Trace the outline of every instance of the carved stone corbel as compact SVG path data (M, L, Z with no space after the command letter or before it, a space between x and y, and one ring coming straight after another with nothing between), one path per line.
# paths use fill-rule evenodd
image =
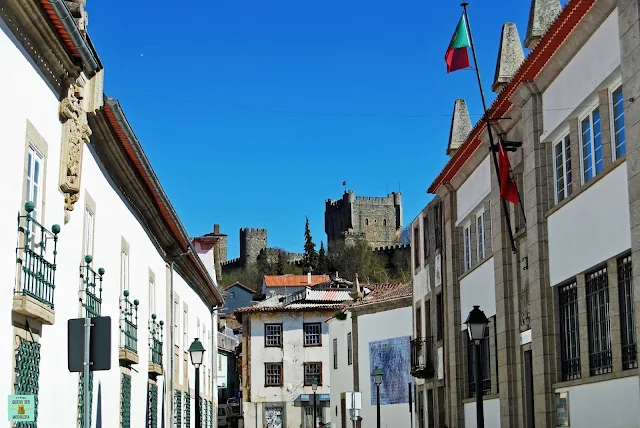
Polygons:
M69 84L66 97L61 101L59 111L62 124L62 150L59 181L61 190L65 196L65 225L69 220L70 214L79 197L82 161L83 145L89 142L92 131L89 126L83 100L84 85L88 82L82 73L77 79Z

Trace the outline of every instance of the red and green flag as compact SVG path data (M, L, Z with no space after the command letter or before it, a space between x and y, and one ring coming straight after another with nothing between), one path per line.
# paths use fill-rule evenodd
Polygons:
M468 53L468 48L470 45L466 22L465 15L462 15L459 21L445 55L445 60L447 67L447 73L455 71L469 67L470 65Z

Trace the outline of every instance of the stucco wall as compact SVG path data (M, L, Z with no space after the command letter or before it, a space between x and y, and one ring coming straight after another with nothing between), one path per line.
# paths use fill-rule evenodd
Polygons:
M352 322L351 313L347 311L347 318L344 320L332 319L328 322L329 330L330 377L331 394L330 409L332 416L337 415L333 419L335 425L339 427L342 420L342 412L341 403L342 393L349 392L354 390L354 363L348 365L347 337L348 333L352 332ZM338 358L338 368L334 370L333 361L333 342L335 338L337 340ZM347 412L347 421L349 416Z
M491 192L490 159L488 155L460 187L457 193L457 214L456 225L460 224L484 199Z
M497 428L501 428L500 419L500 399L493 399L491 400L484 400L483 405L485 427ZM476 411L476 405L474 401L470 403L465 403L464 408L465 428L477 428Z
M469 313L473 308L474 305L478 305L488 318L496 314L495 281L494 258L492 257L460 280L460 296L461 320L460 318L461 329L466 329L464 323Z

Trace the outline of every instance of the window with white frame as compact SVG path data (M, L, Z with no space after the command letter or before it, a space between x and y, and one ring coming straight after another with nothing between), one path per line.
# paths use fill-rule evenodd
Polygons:
M153 278L149 278L149 310L150 314L156 314L156 297L155 286L155 282Z
M42 223L41 212L42 199L41 190L42 192L43 168L44 162L43 157L37 149L31 144L29 144L28 151L27 180L26 201L33 202L34 206L32 217L37 222Z
M175 345L179 347L179 313L180 315L179 307L179 303L178 301L174 301L174 331Z
M121 279L120 283L121 297L123 291L128 289L129 265L129 256L126 250L122 248L121 253Z
M92 255L93 251L93 244L94 222L94 213L87 205L85 208L85 220L84 218L85 225L84 248L86 255Z
M612 107L613 123L612 129L613 133L613 140L614 145L613 149L615 160L626 154L626 140L624 118L624 101L622 87L621 85L612 91L611 100Z
M188 349L189 345L188 338L188 313L186 307L183 312L183 346L185 350Z
M603 158L599 107L595 107L580 123L581 148L582 154L582 163L583 183L590 181L596 175L602 171L603 167Z
M560 202L571 194L572 190L571 160L570 145L570 137L568 134L555 144L553 149L554 155L554 177L555 187L556 203Z
M476 226L477 248L477 257L478 261L482 261L486 257L485 234L485 214L483 210L481 213L477 214L476 219Z
M470 225L466 225L463 230L464 248L464 269L465 271L471 268L472 253L471 246L471 230Z

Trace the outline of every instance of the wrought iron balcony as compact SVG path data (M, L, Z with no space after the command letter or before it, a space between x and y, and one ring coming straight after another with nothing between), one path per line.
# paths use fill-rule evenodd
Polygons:
M16 249L17 273L16 285L14 291L16 295L31 297L52 310L54 309L54 297L57 247L58 235L60 231L60 226L56 224L52 226L50 231L33 218L34 202L26 202L25 207L25 215L18 215L18 230L19 234L18 245ZM53 248L46 248L52 242Z
M152 314L149 324L149 332L150 364L149 372L156 371L159 367L160 371L158 374L162 375L163 353L163 331L164 321L156 321L157 317L156 314ZM158 367L150 367L153 365Z
M411 340L411 372L412 376L422 379L429 379L434 377L436 372L435 357L435 343L432 336L425 338L418 338Z
M129 299L129 291L125 290L123 293L123 297L120 304L121 314L121 320L120 324L121 334L121 346L125 349L137 353L137 333L138 325L137 321L138 317L138 308L139 302L136 298L132 303Z
M92 255L86 255L84 259L85 263L80 269L80 275L83 285L83 296L81 296L82 304L86 312L86 317L97 317L101 316L102 293L102 286L103 276L105 272L104 268L99 268L97 272L92 269L91 264L93 260Z

